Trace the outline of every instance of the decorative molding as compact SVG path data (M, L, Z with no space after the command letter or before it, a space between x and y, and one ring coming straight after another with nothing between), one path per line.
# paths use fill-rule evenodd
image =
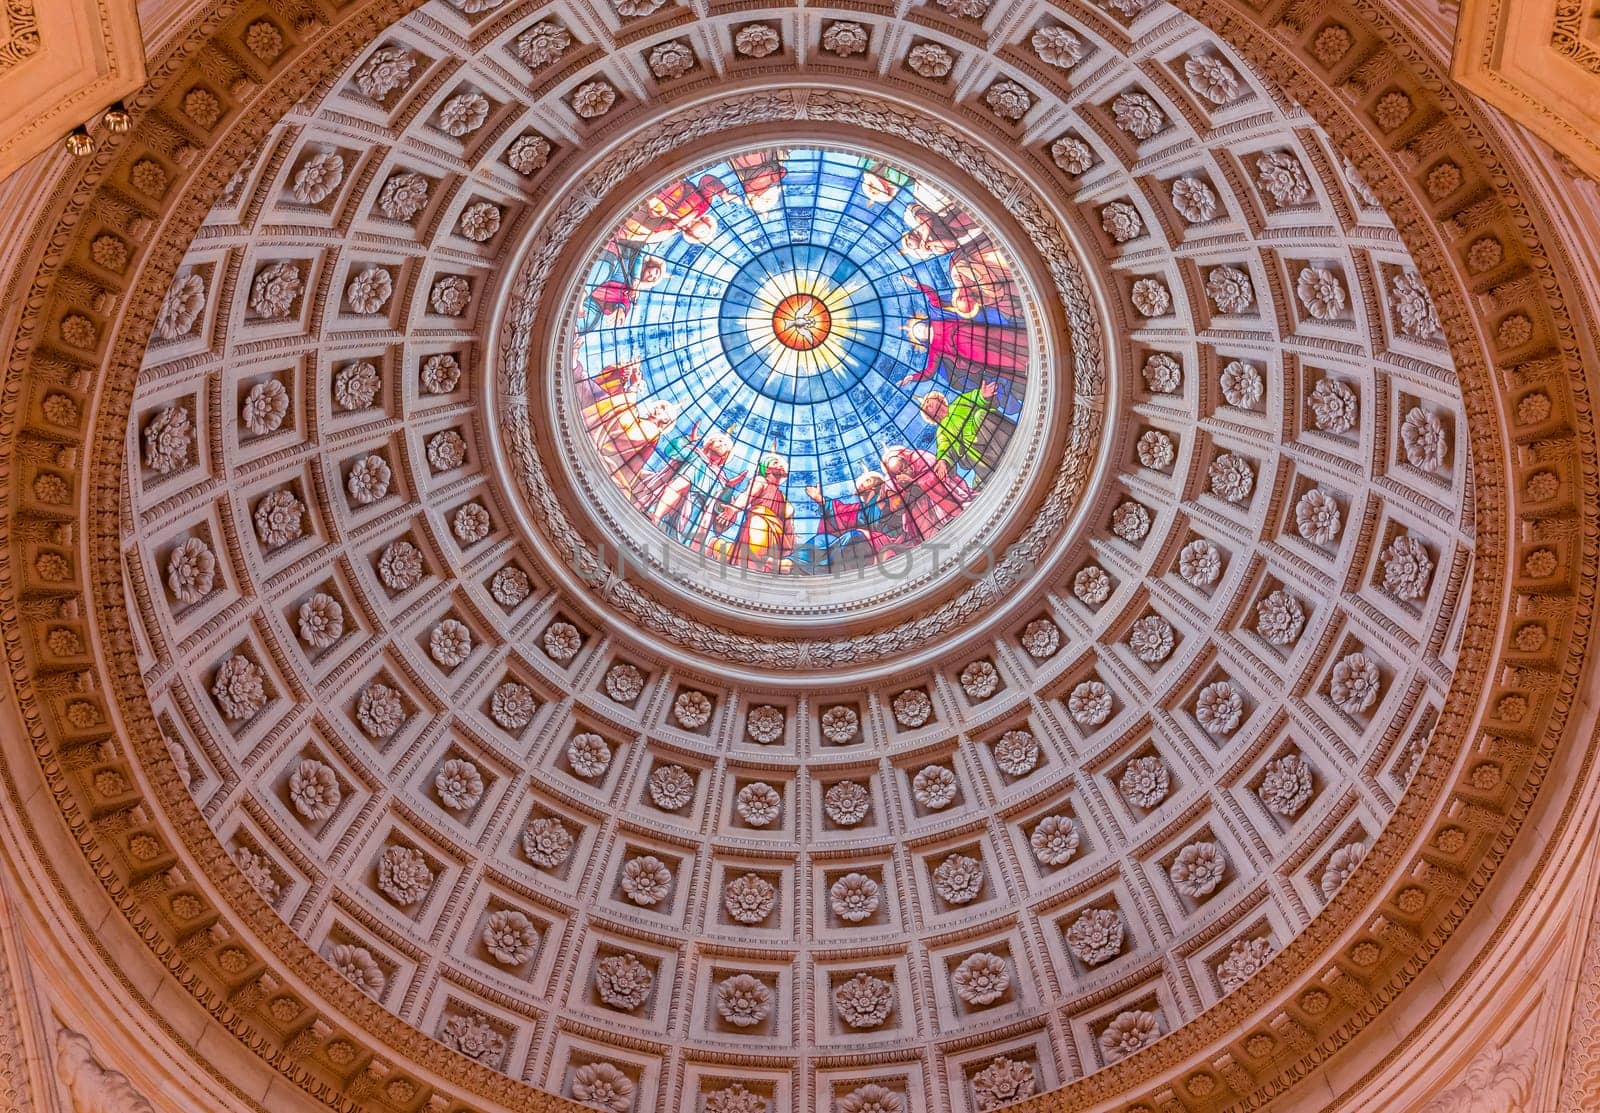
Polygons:
M1451 75L1463 86L1543 138L1591 177L1600 176L1600 42L1594 35L1595 11L1591 0L1463 0L1457 25Z
M42 5L29 0L5 0L0 11L0 122L0 179L6 176L106 107L131 93L146 80L145 62L135 0L56 0Z
M0 7L0 74L36 55L40 48L37 12L31 0L6 0Z
M136 1090L126 1076L120 1072L107 1068L97 1056L87 1036L63 1027L56 1038L56 1064L60 1079L72 1100L74 1113L156 1113L154 1106Z
M1480 1052L1467 1067L1459 1082L1437 1095L1422 1108L1421 1113L1531 1113L1528 1103L1532 1100L1534 1054L1530 1048L1523 1047L1508 1049L1492 1044Z
M1592 37L1585 34L1586 29L1591 29L1600 19L1593 0L1557 0L1550 43L1559 54L1572 59L1590 73L1600 76L1600 50Z

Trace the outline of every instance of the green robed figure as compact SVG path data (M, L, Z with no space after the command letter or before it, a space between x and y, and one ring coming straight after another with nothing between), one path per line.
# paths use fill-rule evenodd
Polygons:
M999 385L994 381L986 381L977 388L961 394L950 400L942 392L932 391L920 400L920 409L925 418L936 427L935 444L937 459L954 467L972 470L980 483L985 482L997 467L1015 428L1015 422L1000 411L994 401Z

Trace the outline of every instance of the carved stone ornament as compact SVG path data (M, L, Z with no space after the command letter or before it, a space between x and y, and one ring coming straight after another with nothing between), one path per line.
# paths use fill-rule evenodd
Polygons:
M594 976L595 989L602 1002L613 1008L625 1011L637 1010L647 999L654 984L654 975L634 954L626 953L604 957L596 965Z
M552 21L544 20L534 24L518 35L512 48L517 57L532 69L538 69L555 61L572 46L572 37L565 27Z
M1243 718L1244 705L1243 698L1238 688L1230 681L1222 680L1206 685L1196 697L1195 715L1202 728L1212 733L1222 735L1230 734L1238 728Z
M513 909L502 909L490 914L483 929L481 937L484 948L497 963L512 967L519 966L531 960L538 943L540 934L524 912Z
M522 835L522 845L524 853L530 862L536 866L547 870L560 868L572 854L575 844L573 835L560 820L553 817L544 816L535 818L529 822Z
M1068 948L1078 960L1089 966L1096 966L1113 958L1121 952L1124 938L1124 925L1121 913L1113 909L1096 908L1086 910L1078 915L1067 928L1065 939Z
M932 702L925 691L913 689L898 693L891 702L893 712L897 723L902 727L911 728L919 727L928 721L932 713Z
M695 56L689 44L682 40L673 40L651 48L648 58L648 65L655 76L664 80L681 77L695 67Z
M1098 1038L1098 1044L1107 1062L1112 1062L1130 1055L1155 1041L1161 1035L1156 1015L1146 1010L1128 1010L1117 1014L1101 1032Z
M865 787L854 781L844 780L829 787L824 793L824 810L828 817L835 823L845 827L855 826L865 818L870 806L870 797Z
M1261 402L1265 392L1265 384L1262 374L1253 364L1240 360L1232 360L1224 366L1219 377L1219 385L1225 400L1232 406L1242 409L1253 409Z
M784 725L784 716L782 710L771 705L761 705L751 709L746 715L746 732L751 740L761 745L770 745L776 743L783 737Z
M835 1009L840 1018L850 1029L868 1030L881 1026L888 1018L893 1006L893 986L884 979L862 972L838 984L833 991Z
M876 913L880 903L879 886L873 879L859 872L850 872L841 877L832 884L829 891L831 909L838 918L847 923L859 923L868 919Z
M575 773L586 779L602 776L610 766L612 755L610 746L601 735L591 732L581 732L573 735L568 744L566 753L569 764Z
M621 1070L608 1061L583 1064L574 1071L570 1091L571 1096L581 1104L612 1113L628 1113L633 1108L635 1089L633 1081Z
M467 91L455 95L445 102L439 111L437 121L439 129L448 135L457 138L463 137L481 128L487 120L491 105L487 98L475 91Z
M1301 270L1297 278L1296 293L1299 300L1309 314L1317 320L1330 320L1336 318L1344 308L1348 300L1343 283L1338 275L1326 269L1317 267L1306 267Z
M1003 956L988 952L980 951L967 956L955 969L951 976L952 987L960 1000L969 1006L980 1008L991 1005L1000 1000L1010 987L1011 979L1008 964Z
M1146 357L1142 369L1142 373L1146 386L1154 394L1172 394L1178 392L1182 383L1182 368L1178 361L1168 353L1156 352Z
M380 103L386 101L389 96L409 83L416 67L416 59L402 47L383 47L373 53L356 71L354 83L363 95Z
M837 1107L839 1113L905 1113L906 1108L905 1099L899 1094L876 1083L867 1083L852 1090L839 1101Z
M821 44L824 50L840 57L845 58L865 53L869 43L869 34L862 24L852 21L839 21L827 25L822 35Z
M737 53L748 58L757 59L765 58L778 51L781 45L781 38L777 30L764 24L749 24L737 30L734 37L734 45Z
M240 422L249 433L259 436L264 436L281 428L289 410L290 399L287 387L278 379L270 379L254 385L241 404Z
M855 709L844 705L839 705L824 710L820 718L820 724L823 736L829 741L840 745L848 743L856 737L860 724L859 716Z
M948 767L941 765L929 765L919 769L913 778L913 794L918 803L931 810L939 810L949 806L955 799L958 789L955 775Z
M161 304L154 327L155 335L162 340L176 340L189 334L194 327L205 306L206 291L203 279L197 274L187 274L176 280Z
M416 218L429 199L430 183L427 178L417 172L405 172L393 176L387 180L378 197L378 208L386 217L408 223Z
M1092 680L1079 683L1072 691L1067 702L1068 710L1072 718L1081 725L1091 727L1102 725L1110 716L1114 701L1109 690L1101 681Z
M433 885L434 874L422 853L414 848L396 845L392 845L385 848L380 856L378 872L378 885L385 895L402 907L410 907L420 902Z
M933 871L933 882L935 890L943 900L952 905L965 905L977 899L983 889L984 873L982 863L976 859L962 854L952 854L943 859Z
M1111 107L1112 117L1117 127L1136 140L1150 140L1166 127L1165 115L1155 101L1143 92L1134 91L1121 94L1113 100Z
M682 809L692 801L695 789L695 780L692 774L682 766L674 764L666 764L657 767L648 778L648 789L651 800L659 807L669 812Z
M1122 774L1117 780L1117 787L1127 802L1139 808L1158 808L1171 788L1171 776L1166 769L1166 763L1152 753L1123 765Z
M1192 89L1214 105L1224 105L1240 96L1242 84L1238 75L1226 62L1211 54L1191 56L1184 64L1184 73L1187 82Z
M1304 169L1298 159L1292 154L1281 151L1270 151L1260 155L1255 164L1256 182L1261 191L1279 208L1286 208L1304 203L1311 196L1311 186Z
M1285 647L1293 644L1298 638L1305 622L1305 612L1299 601L1286 590L1281 588L1272 591L1258 601L1256 609L1256 630L1263 638L1274 646Z
M55 1067L76 1113L156 1113L155 1106L134 1088L125 1075L103 1065L87 1036L63 1027L57 1034L55 1044Z
M1186 896L1197 899L1210 895L1222 881L1227 868L1227 860L1220 846L1215 842L1204 840L1184 845L1168 870L1175 887Z
M1036 1074L1031 1064L999 1055L973 1075L971 1083L978 1111L995 1110L1033 1096L1036 1090Z
M1056 867L1066 864L1076 853L1081 841L1076 824L1069 817L1051 814L1038 822L1028 840L1036 858L1041 865Z
M318 822L330 816L341 802L343 795L335 769L323 762L312 757L300 761L291 774L288 783L289 798L294 810L307 820Z
M705 1113L769 1113L770 1104L767 1098L747 1089L740 1083L704 1092L704 1105Z
M1219 212L1219 203L1213 188L1202 179L1194 177L1182 177L1173 182L1171 188L1172 205L1187 223L1194 224L1204 223L1213 219Z
M624 865L621 883L621 888L627 899L640 906L651 907L659 903L665 898L672 881L672 873L660 859L652 855L642 855L629 859Z
M1093 166L1095 161L1092 149L1081 139L1071 136L1065 136L1052 143L1050 150L1053 162L1061 169L1070 175L1081 175Z
M315 154L300 165L292 185L292 195L298 203L310 205L319 204L333 194L344 179L346 169L344 157L337 150Z
M954 56L947 48L936 43L926 42L915 45L908 53L906 63L909 68L922 77L932 79L942 79L949 74L954 64Z
M1295 817L1310 799L1314 790L1311 765L1298 754L1291 753L1269 762L1264 769L1257 793L1264 804L1279 815L1289 818Z
M735 974L718 983L715 994L717 1012L724 1021L736 1028L753 1028L766 1020L772 1009L772 990L763 982L751 974Z
M1030 38L1030 44L1040 59L1050 65L1068 70L1082 60L1085 49L1082 39L1068 28L1061 26L1045 26L1034 31Z
M1040 750L1038 740L1031 731L1024 729L1013 729L1003 733L994 746L995 761L999 768L1009 776L1022 777L1033 771L1039 762Z
M1247 272L1235 266L1225 264L1210 269L1205 284L1206 293L1219 313L1228 314L1243 313L1255 303L1254 287Z
M776 821L781 810L782 798L778 791L764 782L753 782L739 790L736 797L736 811L745 822L754 828L764 828Z
M1208 587L1216 584L1223 570L1223 558L1220 550L1211 540L1198 538L1184 545L1179 555L1179 575L1194 587Z
M1021 643L1030 656L1037 660L1045 660L1054 655L1061 646L1061 633L1055 623L1047 619L1040 619L1032 621L1024 629L1021 636Z
M1074 596L1087 606L1098 607L1110 598L1113 586L1109 575L1100 567L1091 565L1081 569L1073 576L1072 587Z
M472 762L454 758L444 762L435 778L435 791L441 803L448 809L454 811L464 811L474 808L483 797L484 783L481 772Z
M732 920L741 924L753 925L765 922L774 910L776 902L776 890L769 881L755 873L747 873L729 880L724 891L724 907Z
M696 730L704 726L709 722L713 708L712 700L705 693L694 690L688 690L679 694L675 699L673 705L673 715L678 725L688 730Z
M1491 1044L1475 1055L1458 1081L1441 1092L1421 1108L1420 1113L1474 1113L1478 1110L1520 1113L1525 1110L1531 1111L1534 1098L1536 1053L1529 1047L1508 1047L1498 1044Z

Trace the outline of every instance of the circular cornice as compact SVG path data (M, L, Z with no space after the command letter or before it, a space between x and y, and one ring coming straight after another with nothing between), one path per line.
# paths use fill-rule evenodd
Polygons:
M909 108L836 88L797 89L792 83L747 89L737 116L729 114L727 99L674 108L671 127L642 127L642 138L587 175L546 223L528 248L529 256L519 267L502 323L498 354L504 377L498 416L519 486L545 538L554 546L553 562L619 611L624 621L699 653L739 664L788 671L868 664L882 657L910 653L976 619L1026 582L1068 525L1092 469L1107 399L1099 320L1074 254L1055 218L1022 179L952 127ZM1066 338L1052 337L1046 353L1071 350L1073 393L1065 446L1037 514L1015 538L989 533L1041 497L1023 492L999 505L989 500L991 519L975 523L990 541L961 530L949 540L955 551L937 567L940 578L962 585L953 597L929 609L929 590L950 594L919 561L892 594L896 606L921 612L895 626L876 622L871 632L837 637L787 637L775 614L762 624L725 625L730 613L711 621L660 600L576 531L556 495L563 485L550 479L524 405L526 382L518 373L532 352L556 347L536 330L541 293L561 284L551 276L565 244L564 231L576 228L611 188L667 155L680 160L679 147L702 150L725 130L752 135L801 134L832 126L902 151L939 159L1006 206L1053 282L1064 314ZM803 628L820 620L846 627L876 618L879 607L860 617L822 605L791 617ZM1019 479L1030 480L1035 456L1062 436L1041 428L1033 434ZM1052 419L1058 424L1069 415L1059 410Z

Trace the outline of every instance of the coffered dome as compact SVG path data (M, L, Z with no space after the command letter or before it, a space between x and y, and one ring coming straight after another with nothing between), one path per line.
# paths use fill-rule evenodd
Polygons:
M1350 985L1381 986L1435 930L1493 831L1488 819L1430 819L1453 769L1491 795L1529 774L1528 755L1470 737L1530 738L1559 686L1560 606L1507 601L1507 579L1576 599L1571 532L1550 520L1576 483L1570 394L1544 289L1425 89L1396 64L1367 71L1363 26L1297 8L1270 46L1221 10L946 0L864 8L433 0L346 10L258 5L208 27L194 67L160 85L75 223L83 251L47 305L26 412L40 447L17 459L24 539L32 659L40 662L76 808L114 823L114 872L162 917L157 933L239 1012L264 1011L307 1092L354 1071L374 1038L391 1066L351 1100L415 1107L922 1113L989 1110L1057 1090L1061 1109L1140 1100L1184 1077L1184 1109L1244 1101L1365 1013ZM1510 429L1483 405L1489 390L1516 392ZM1373 135L1405 144L1397 163L1375 154ZM1510 502L1544 507L1513 529Z
M1200 25L1168 12L1151 59L1084 16L1014 30L1016 66L1048 67L1060 101L1010 145L985 140L1025 94L998 58L979 121L942 125L842 77L828 86L756 77L735 101L627 107L619 56L547 103L520 90L579 49L578 27L551 18L476 20L437 4L404 19L272 131L205 220L162 303L129 423L130 576L153 657L144 685L210 825L262 899L332 966L401 1018L484 1064L582 1101L587 1067L620 1070L639 1109L740 1083L777 1111L884 1087L883 1108L986 1109L1004 1084L1044 1091L1125 1057L1236 989L1295 937L1357 868L1409 782L1446 693L1472 536L1458 392L1435 306L1388 218L1320 129Z

